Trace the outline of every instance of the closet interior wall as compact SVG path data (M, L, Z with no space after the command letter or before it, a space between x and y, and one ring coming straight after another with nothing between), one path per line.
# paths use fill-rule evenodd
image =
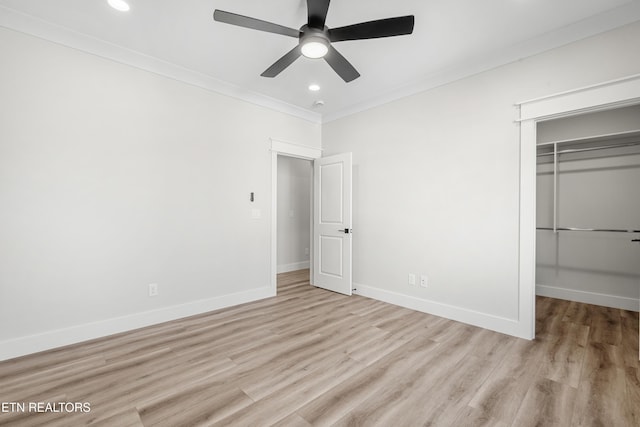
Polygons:
M277 272L281 273L309 268L310 264L311 230L311 219L312 167L312 161L284 156L278 156L277 191Z
M631 241L640 238L640 232L621 232L625 230L640 230L640 105L539 123L538 130L536 279L536 294L547 296L630 310L638 311L640 298L640 242ZM566 228L613 230L620 231L565 231Z

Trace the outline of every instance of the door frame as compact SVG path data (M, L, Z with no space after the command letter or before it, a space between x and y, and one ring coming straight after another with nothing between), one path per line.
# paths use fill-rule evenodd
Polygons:
M270 284L273 295L277 295L277 204L278 198L277 187L278 165L278 156L283 156L312 161L312 174L313 172L313 160L322 157L322 149L270 138L271 162L271 188L272 192L271 207L271 252L270 256L271 268L271 282ZM312 281L314 268L313 259L313 227L312 225L310 248L310 281ZM313 197L311 201L313 208Z
M535 277L536 255L536 161L537 123L549 120L640 104L640 73L630 76L544 97L516 103L520 110L520 163L519 248L519 295L518 336L529 339L535 339Z

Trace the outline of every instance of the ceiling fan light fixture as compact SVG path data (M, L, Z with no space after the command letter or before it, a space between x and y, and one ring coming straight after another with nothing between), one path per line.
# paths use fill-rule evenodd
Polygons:
M130 10L130 6L129 5L126 1L122 0L107 0L108 4L113 8L119 11L125 12Z
M320 37L308 37L304 42L301 47L301 52L306 58L316 59L324 57L328 51L328 42L324 39Z
M215 9L213 15L214 21L265 32L282 35L298 39L298 44L259 75L269 78L275 77L292 64L301 56L314 59L323 58L332 69L347 83L357 79L360 75L353 65L333 47L332 43L344 41L361 40L405 35L413 33L415 18L411 15L374 20L331 29L325 25L330 0L307 0L307 23L301 26L298 30L263 20Z

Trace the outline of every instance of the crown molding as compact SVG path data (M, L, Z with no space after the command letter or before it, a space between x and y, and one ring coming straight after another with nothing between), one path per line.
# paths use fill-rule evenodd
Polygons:
M632 0L628 4L523 42L481 59L475 58L454 68L438 71L410 84L397 87L381 95L332 113L320 114L214 78L203 74L133 50L127 49L17 11L0 5L0 27L20 32L130 66L201 88L319 124L330 122L410 96L510 63L635 22L640 20L640 1Z
M273 110L306 120L317 124L321 124L321 115L279 100L211 77L157 58L98 39L20 12L4 6L0 6L0 27L23 33L32 36L133 67L217 93L238 99Z
M347 107L336 112L323 115L321 123L327 123L413 95L480 73L578 41L640 20L640 1L633 0L628 4L611 10L514 45L481 59L476 58L454 68L443 70L427 75L422 79L413 83L395 88L383 95L374 97L367 101L359 104Z

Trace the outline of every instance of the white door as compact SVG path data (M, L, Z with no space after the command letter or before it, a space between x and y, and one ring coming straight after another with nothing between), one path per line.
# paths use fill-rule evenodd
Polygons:
M314 165L314 262L313 285L318 287L348 295L352 295L352 153L345 153L337 155L316 159Z

